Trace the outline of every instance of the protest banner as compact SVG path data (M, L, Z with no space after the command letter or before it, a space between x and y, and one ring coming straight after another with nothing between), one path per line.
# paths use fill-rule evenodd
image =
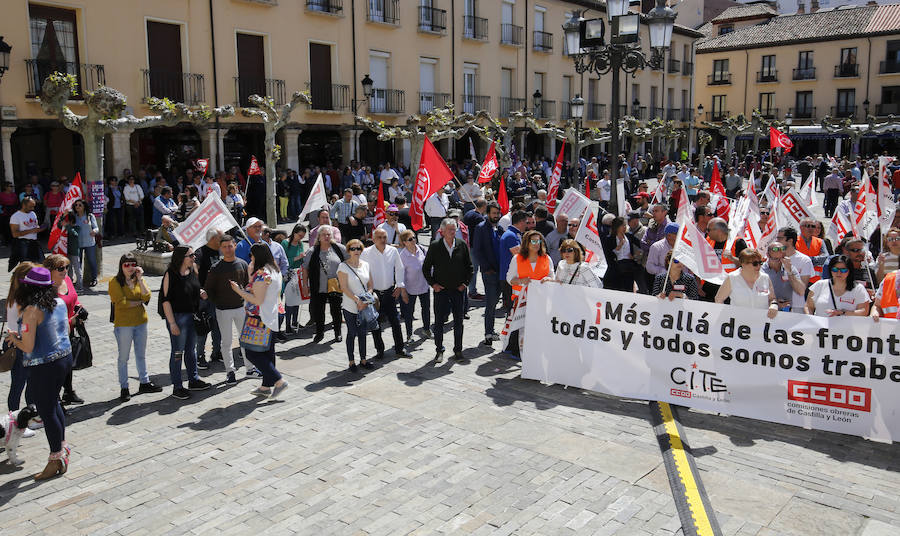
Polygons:
M866 317L823 317L783 312L768 320L766 310L681 300L669 301L643 295L567 285L531 284L525 327L527 338L523 351L522 377L583 388L622 397L661 401L714 412L827 431L849 434L884 442L900 440L900 339L897 320L883 319L877 323Z
M500 334L501 349L506 348L508 344L510 334L525 327L525 323L527 300L527 294L528 288L527 286L522 289L521 293L516 292L512 298L513 308L507 316L503 329Z
M601 241L599 230L599 206L593 203L584 213L579 227L575 237L575 240L584 247L585 251L584 261L590 266L592 271L602 280L608 269L608 265Z
M189 246L195 249L207 243L206 234L207 229L213 229L225 232L239 226L219 196L213 195L207 197L193 213L172 231L173 236L177 239L180 244Z
M563 197L556 209L555 215L564 214L568 216L569 221L576 218L581 218L590 205L592 201L580 192L572 188L568 188L565 192Z

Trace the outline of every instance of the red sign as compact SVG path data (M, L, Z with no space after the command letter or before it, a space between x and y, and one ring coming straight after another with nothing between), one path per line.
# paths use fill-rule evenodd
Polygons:
M788 399L796 401L843 408L860 411L869 412L871 404L871 389L844 385L807 382L795 380L788 380Z

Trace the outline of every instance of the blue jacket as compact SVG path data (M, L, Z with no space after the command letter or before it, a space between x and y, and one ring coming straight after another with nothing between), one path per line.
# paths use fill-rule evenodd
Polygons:
M500 250L501 236L501 229L492 225L487 219L477 225L471 234L472 250L473 255L478 262L482 272L491 271L499 272L500 268L501 248ZM506 275L501 273L500 278Z
M235 253L237 258L244 260L248 265L251 261L250 254L250 248L255 244L251 242L246 238L237 244Z
M521 240L522 232L510 224L510 227L505 231L500 239L500 249L499 253L500 265L500 274L501 280L505 280L509 265L514 255L509 250L514 247L521 244Z

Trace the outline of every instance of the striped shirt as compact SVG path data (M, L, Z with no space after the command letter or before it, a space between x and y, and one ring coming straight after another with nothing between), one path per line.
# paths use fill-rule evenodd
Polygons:
M337 220L339 224L348 224L348 218L353 215L354 211L359 205L355 200L347 201L342 198L335 203L331 210L330 216L333 220Z

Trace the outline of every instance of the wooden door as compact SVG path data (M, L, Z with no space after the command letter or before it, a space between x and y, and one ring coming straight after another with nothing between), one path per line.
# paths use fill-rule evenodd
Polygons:
M333 110L331 50L331 46L317 43L309 43L309 50L310 72L310 93L313 109L322 110Z
M147 25L149 81L149 95L160 98L167 97L176 102L184 102L180 25L149 21Z
M262 96L267 96L265 77L264 40L262 36L238 33L237 38L238 82L238 95L240 104L245 107L249 105L249 96L255 94Z

